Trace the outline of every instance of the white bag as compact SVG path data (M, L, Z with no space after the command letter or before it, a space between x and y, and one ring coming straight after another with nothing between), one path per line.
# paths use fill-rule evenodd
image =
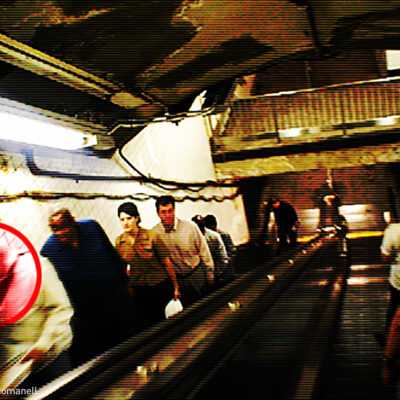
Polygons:
M166 318L168 318L178 313L183 310L183 308L182 304L179 299L172 299L167 305L165 309L165 314Z

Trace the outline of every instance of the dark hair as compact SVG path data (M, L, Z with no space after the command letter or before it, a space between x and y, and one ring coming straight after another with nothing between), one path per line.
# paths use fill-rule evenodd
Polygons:
M69 223L73 223L76 221L75 220L71 213L69 209L65 208L62 208L51 214L49 218L49 225L52 226L52 219L56 217L60 216L64 222Z
M204 219L205 226L210 229L213 229L217 227L217 220L215 216L211 214L209 214L205 216Z
M127 202L120 205L117 212L118 216L119 217L122 212L123 212L133 217L137 217L139 218L138 222L140 222L140 215L138 211L137 207L134 203L130 202Z
M205 227L204 218L200 215L196 215L192 217L192 221L197 225L202 233L203 234L205 234Z
M172 196L168 195L164 195L166 196L161 196L156 199L156 210L158 211L160 206L165 206L169 204L172 204L173 208L175 208L175 200Z

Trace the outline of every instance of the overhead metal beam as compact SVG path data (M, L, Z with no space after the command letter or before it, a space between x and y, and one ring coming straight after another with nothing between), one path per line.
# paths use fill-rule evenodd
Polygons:
M13 39L3 34L0 34L0 60L42 76L72 87L77 90L85 92L95 96L109 101L123 108L131 109L152 103L154 101L145 99L145 94L138 95L130 93L125 90L119 85L99 77L49 55Z

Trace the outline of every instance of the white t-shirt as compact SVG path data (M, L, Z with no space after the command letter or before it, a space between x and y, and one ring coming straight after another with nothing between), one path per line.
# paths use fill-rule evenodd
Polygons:
M385 231L381 246L381 251L383 255L396 257L395 258L391 268L389 280L390 284L397 289L400 290L400 223L396 223L394 224L390 224Z

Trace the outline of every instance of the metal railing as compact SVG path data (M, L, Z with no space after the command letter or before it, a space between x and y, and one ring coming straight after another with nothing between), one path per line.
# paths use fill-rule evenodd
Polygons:
M258 267L179 314L134 337L100 357L63 376L36 392L30 399L57 398L69 399L84 398L145 398L187 398L195 389L214 366L218 365L227 353L268 308L270 308L303 271L305 267L325 249L337 245L337 238L320 236L296 250Z
M272 143L281 143L297 141L307 141L349 134L391 129L396 126L400 128L400 78L396 77L376 80L334 85L328 87L271 94L244 99L239 99L233 102L229 108L229 119L220 131L213 131L216 148L216 152L231 151L238 147L248 148L261 141Z

